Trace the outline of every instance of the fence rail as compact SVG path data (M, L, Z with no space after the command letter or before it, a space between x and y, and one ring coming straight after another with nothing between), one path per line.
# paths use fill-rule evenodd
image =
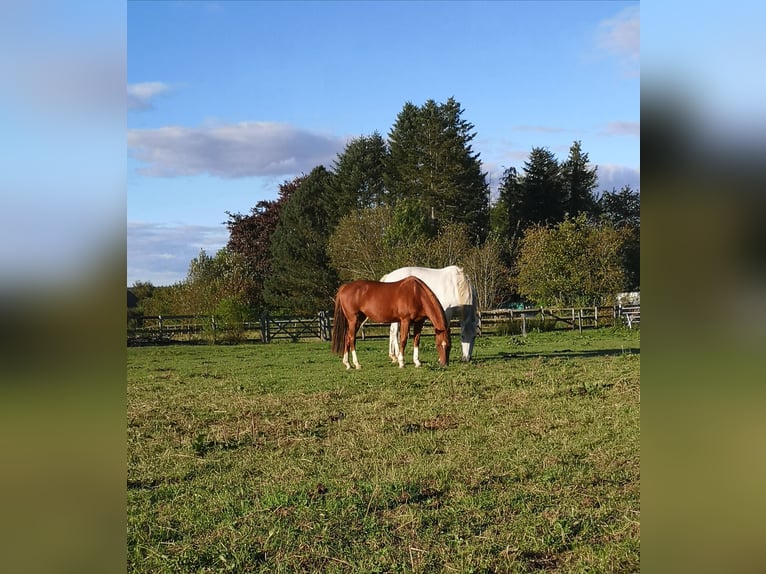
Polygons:
M128 326L128 345L139 345L178 342L231 342L250 341L267 343L279 340L295 341L309 339L330 340L332 329L332 314L323 311L312 317L283 316L275 317L265 312L259 320L228 325L215 316L203 317L190 315L146 316L131 321ZM626 325L631 328L640 324L640 305L568 308L497 309L481 312L481 335L505 334L526 334L532 330L588 329ZM368 323L364 325L359 335L363 338L388 338L388 324ZM426 336L433 335L433 329L428 321L422 332ZM459 332L459 321L455 317L451 323L452 332Z

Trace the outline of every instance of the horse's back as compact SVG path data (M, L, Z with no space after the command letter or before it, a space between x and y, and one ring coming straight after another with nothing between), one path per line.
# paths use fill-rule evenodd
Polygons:
M346 310L352 313L360 312L379 322L389 322L391 317L396 315L400 307L412 307L411 301L416 292L410 286L412 282L408 280L402 280L395 282L383 282L367 280L357 280L341 286L338 292L338 299Z
M387 282L398 281L410 276L414 276L420 279L431 289L445 309L473 304L472 289L462 269L454 264L440 269L410 266L397 269L382 277L380 281Z

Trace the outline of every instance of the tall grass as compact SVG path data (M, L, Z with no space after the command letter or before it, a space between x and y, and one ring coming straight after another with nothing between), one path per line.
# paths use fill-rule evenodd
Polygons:
M422 342L423 368L398 368L388 361L386 340L359 341L357 350L363 370L347 372L325 343L311 342L215 347L168 346L128 349L128 565L131 572L227 571L246 572L628 572L639 571L639 457L640 331L602 329L585 332L532 333L527 337L484 337L477 340L475 362L439 368L432 338Z

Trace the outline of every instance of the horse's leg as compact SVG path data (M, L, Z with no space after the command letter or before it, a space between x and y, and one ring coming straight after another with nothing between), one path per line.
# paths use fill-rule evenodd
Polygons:
M460 309L461 343L461 361L468 361L470 358L470 352L469 345L466 338L467 312L465 306ZM445 314L448 324L451 320L451 319L457 308L455 307L450 307L449 309L445 309Z
M461 335L462 361L471 361L474 344L478 329L478 317L475 310L468 305L463 311L461 315Z
M419 344L422 328L425 320L414 323L413 330L413 362L415 365L415 367L420 367L421 363L419 360Z
M348 371L350 367L348 358L350 345L349 341L351 336L349 331L347 331L345 336L344 345L344 353L342 358L342 362Z
M356 370L361 369L361 366L358 361L355 346L355 341L358 330L361 324L360 318L357 316L353 316L349 321L349 328L348 335L349 339L347 343L351 351L352 361ZM346 358L347 369L350 368Z
M399 322L395 322L390 324L389 351L389 356L394 363L398 362L399 349L398 342L400 327Z
M400 368L404 368L404 352L406 345L409 329L410 323L409 319L402 319L400 324L399 343L399 348L397 354L397 358Z

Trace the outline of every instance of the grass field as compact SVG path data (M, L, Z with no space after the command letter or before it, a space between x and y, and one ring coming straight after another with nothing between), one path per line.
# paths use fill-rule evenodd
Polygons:
M359 341L358 350L362 371L346 371L324 342L128 348L127 407L128 479L128 571L151 572L639 572L640 538L639 490L640 330L604 329L583 332L532 333L527 337L484 337L477 339L474 363L460 364L456 337L450 367L439 368L432 338L422 341L420 370L412 366L410 345L404 370L388 361L386 340Z

